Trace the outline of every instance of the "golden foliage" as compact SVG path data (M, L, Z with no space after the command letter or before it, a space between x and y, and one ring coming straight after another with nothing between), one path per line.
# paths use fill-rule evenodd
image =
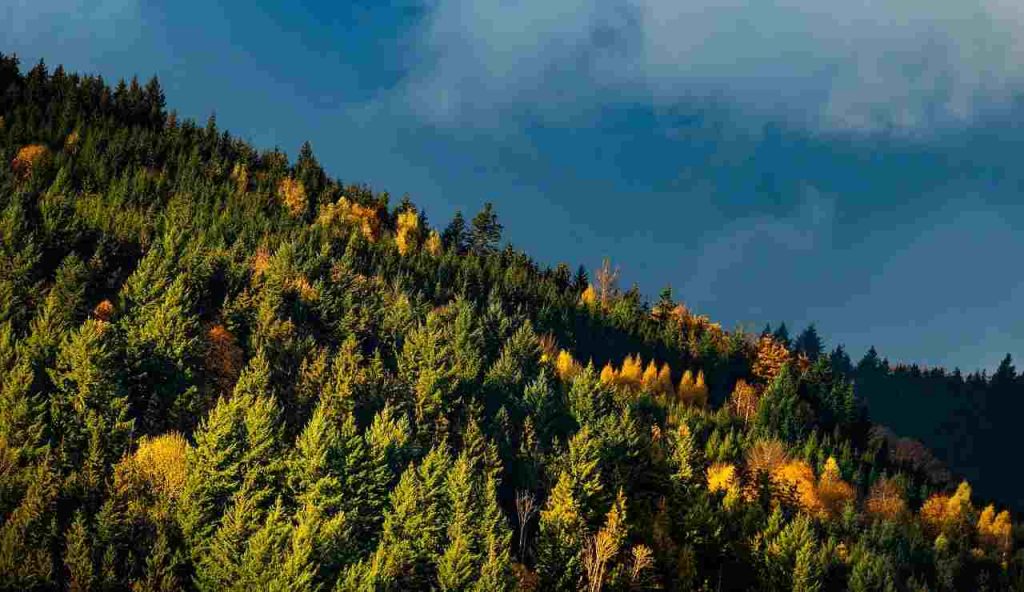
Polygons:
M644 388L652 392L656 390L658 383L658 369L656 364L652 359L644 370L641 381Z
M587 578L588 585L587 589L591 592L598 592L603 589L605 576L608 564L612 561L619 552L627 536L626 513L626 502L624 494L620 488L616 499L606 517L605 526L595 535L590 536L583 553L583 563Z
M639 388L642 384L643 371L642 364L642 360L639 355L634 356L626 356L618 373L618 383L630 387Z
M707 470L708 491L715 492L719 491L732 492L737 491L739 485L739 481L735 465L727 463L714 463Z
M1005 510L997 514L993 505L989 504L982 512L977 523L977 532L980 543L987 548L1004 554L1009 552L1012 548L1012 521L1009 512Z
M38 167L49 155L49 151L47 147L41 144L30 144L22 147L17 153L11 164L13 170L18 177L22 179L28 178L32 173L34 168Z
M586 306L595 306L597 299L597 294L592 285L588 285L584 292L580 296L580 303Z
M758 389L744 380L740 378L736 383L729 400L730 407L734 414L741 418L748 424L756 414L760 398Z
M939 493L931 495L922 506L920 513L921 521L931 533L941 532L948 532L963 524L973 511L971 500L971 486L963 480L952 496Z
M216 386L223 392L228 392L232 390L243 367L244 361L244 354L234 335L222 325L216 324L207 331L207 349L206 364Z
M122 459L114 468L116 490L128 499L130 510L139 513L146 512L148 504L147 499L155 498L156 502L152 508L157 512L164 513L172 510L171 506L179 499L184 488L186 476L186 452L189 444L180 433L171 432L152 438L143 436L135 453Z
M298 217L304 214L308 205L305 186L298 180L289 177L281 180L278 185L278 194L286 208L293 217Z
M826 462L818 481L817 495L826 516L834 517L840 514L848 503L853 503L857 497L851 485L842 480L838 465L833 457L829 457Z
M399 253L404 256L413 250L417 244L419 233L419 218L415 210L408 209L398 214L397 218L396 233L396 242Z
M906 514L907 507L903 491L898 482L891 478L885 477L876 481L871 487L868 498L865 504L865 508L868 514L887 520L897 520Z
M311 284L306 277L302 275L298 275L289 281L289 286L294 293L298 296L301 301L307 304L315 303L319 300L320 296L319 292L316 287Z
M352 202L347 198L342 196L338 201L332 204L327 204L321 207L317 220L317 224L330 229L337 229L340 224L350 225L358 227L365 238L372 242L376 241L380 232L380 220L377 209Z
M654 559L652 549L645 545L642 544L633 546L631 550L632 560L630 568L630 582L632 587L639 588L644 572L654 567Z
M777 484L793 489L796 494L796 500L802 510L813 515L821 515L826 513L825 508L819 497L813 470L807 462L800 460L790 460L776 469L771 479Z
M756 378L763 384L770 384L781 370L784 365L790 360L790 352L783 344L777 341L769 334L761 337L758 343L755 360L753 364L752 371Z
M579 364L567 350L560 350L558 353L555 366L556 372L561 379L565 381L570 381L578 374L581 369Z
M611 363L609 361L602 369L600 376L600 383L608 385L615 384L617 377L616 373Z
M683 375L678 386L677 393L680 400L688 405L702 407L706 405L708 396L708 390L706 386L703 371L698 371L695 378L691 370L686 370Z
M114 305L112 303L109 299L105 299L96 305L92 313L95 319L105 322L109 322L113 316L115 311Z
M425 245L426 251L432 256L437 257L442 254L442 243L440 234L435 230L431 230Z

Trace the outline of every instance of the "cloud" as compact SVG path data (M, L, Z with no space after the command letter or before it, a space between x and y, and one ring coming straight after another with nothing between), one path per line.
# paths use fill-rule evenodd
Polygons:
M423 118L440 125L482 121L495 123L510 112L523 112L540 117L568 117L567 112L585 110L595 105L643 101L655 107L695 101L729 101L741 110L822 130L916 129L970 124L976 119L1011 107L1024 82L1024 7L1016 0L904 0L898 3L881 0L770 0L754 2L735 0L615 0L597 3L574 0L438 0L432 4L418 34L419 60L403 89L405 99Z
M811 186L805 186L798 204L791 212L779 215L757 215L736 219L721 228L710 231L698 241L700 248L683 288L683 294L688 302L700 308L711 305L717 300L744 294L749 295L736 299L759 308L747 312L758 316L762 307L768 310L779 310L782 304L791 299L793 291L820 280L815 264L832 249L832 237L836 214L836 197L823 194Z
M142 28L141 5L140 0L14 0L0 9L0 32L5 36L5 51L26 53L46 59L48 63L58 61L74 62L78 68L94 68L100 64L82 62L102 50L124 50L140 37Z

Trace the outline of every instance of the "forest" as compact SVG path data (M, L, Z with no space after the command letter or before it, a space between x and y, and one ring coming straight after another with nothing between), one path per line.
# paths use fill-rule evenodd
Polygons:
M873 349L855 364L840 346L828 353L813 326L791 339L784 326L758 334L726 329L677 300L670 288L648 302L636 286L623 290L610 260L597 270L540 264L507 243L494 205L434 226L414 203L327 175L307 143L292 161L280 149L260 150L220 129L213 116L202 126L169 110L157 79L116 83L0 57L0 590L592 591L663 590L923 591L1024 589L1024 542L1013 514L1022 504L1010 424L1019 415L1024 386L1009 357L993 376L891 365Z

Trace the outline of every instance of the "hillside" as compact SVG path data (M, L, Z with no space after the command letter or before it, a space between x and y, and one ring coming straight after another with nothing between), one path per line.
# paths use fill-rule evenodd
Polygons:
M545 268L501 242L502 227L492 207L434 228L415 204L329 177L306 144L293 163L280 151L259 151L209 123L202 127L168 112L158 82L106 85L102 80L37 66L23 73L14 58L0 56L0 588L6 590L846 590L1020 589L1024 584L1024 552L1008 511L972 497L971 486L932 461L930 455L872 424L860 400L866 387L841 361L778 335L726 331L665 293L654 304L618 286L614 269Z

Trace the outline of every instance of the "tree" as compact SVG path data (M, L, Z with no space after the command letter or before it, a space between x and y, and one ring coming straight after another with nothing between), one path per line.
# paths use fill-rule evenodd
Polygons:
M799 335L794 343L794 347L797 352L803 354L813 363L820 357L824 349L823 342L818 334L814 324L812 323L803 331Z
M466 223L461 211L457 211L452 220L441 234L441 241L445 249L456 253L460 253L464 251L466 247L467 236Z
M503 227L498 221L492 203L487 202L479 213L472 220L472 231L469 237L469 246L471 251L478 256L495 252L500 241Z

